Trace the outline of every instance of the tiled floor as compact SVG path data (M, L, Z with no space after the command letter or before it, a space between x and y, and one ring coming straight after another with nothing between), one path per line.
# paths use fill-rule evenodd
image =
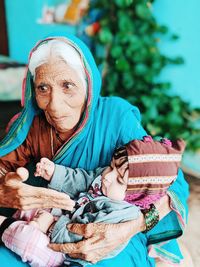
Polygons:
M197 179L193 177L187 177L187 179L190 185L190 192L191 192L189 200L189 222L183 238L182 238L184 242L191 254L195 265L195 267L199 267L200 265L200 229L199 225L200 219L200 179ZM8 103L0 102L0 140L4 134L4 130L8 122L12 116L20 110L20 103L18 102L10 102ZM187 267L191 267L189 266L184 266Z

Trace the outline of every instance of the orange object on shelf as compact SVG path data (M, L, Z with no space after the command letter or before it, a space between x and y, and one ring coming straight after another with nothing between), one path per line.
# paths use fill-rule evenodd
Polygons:
M77 24L86 12L88 8L89 2L89 0L72 0L70 4L68 6L64 15L63 21L69 23L73 24Z

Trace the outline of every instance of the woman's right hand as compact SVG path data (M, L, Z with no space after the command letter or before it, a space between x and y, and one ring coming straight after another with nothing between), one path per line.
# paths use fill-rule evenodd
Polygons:
M0 179L0 207L4 207L15 208L23 210L38 208L60 208L66 210L72 210L75 204L75 202L66 194L49 189L46 188L36 187L23 183L28 177L28 173L27 169L21 167L16 170L16 172L10 172Z
M64 253L68 255L73 258L79 258L90 262L94 264L105 257L112 252L118 247L129 241L132 236L145 229L144 218L142 213L137 220L135 220L119 223L112 224L108 223L91 223L85 224L73 223L66 226L69 231L79 235L83 236L83 240L75 243L62 243L64 244L52 243L47 246L55 251Z
M106 256L111 252L115 250L118 246L123 244L128 241L131 237L140 232L144 231L146 227L144 217L142 212L138 219L130 221L115 224L95 223L83 224L73 223L66 226L68 230L76 234L83 236L83 240L75 243L68 243L60 244L52 243L48 245L53 250L67 254L73 258L79 258L95 263L97 262ZM160 219L164 217L171 211L169 203L169 196L165 195L158 201L154 204L158 210Z

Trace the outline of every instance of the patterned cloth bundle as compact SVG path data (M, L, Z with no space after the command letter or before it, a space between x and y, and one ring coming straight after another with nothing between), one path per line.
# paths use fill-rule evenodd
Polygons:
M173 141L163 138L159 141L154 141L151 136L146 136L141 140L134 140L122 147L116 149L113 156L115 165L116 166L121 177L123 177L126 170L128 169L129 173L125 200L130 203L140 206L142 208L149 208L151 204L162 197L166 192L169 187L176 179L181 160L185 147L185 143L181 138Z

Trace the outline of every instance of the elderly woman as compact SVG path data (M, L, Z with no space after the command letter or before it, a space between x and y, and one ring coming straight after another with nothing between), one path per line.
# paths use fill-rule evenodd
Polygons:
M101 78L93 58L88 49L80 40L72 36L62 37L48 38L38 43L31 53L27 73L23 85L23 110L14 120L8 134L0 144L0 174L1 178L0 189L0 207L11 207L25 210L36 208L51 208L55 207L71 210L74 203L67 195L47 188L36 187L23 183L23 178L17 168L31 162L36 162L42 157L46 157L58 164L73 167L80 167L88 170L107 165L111 159L114 148L129 142L133 139L141 139L146 133L140 123L140 115L138 109L122 99L115 97L100 97ZM177 180L168 191L168 195L155 204L159 213L160 221L152 230L148 231L155 224L154 217L148 226L147 215L142 212L138 220L115 224L75 224L70 226L68 230L84 236L83 240L75 244L51 244L52 249L66 253L75 258L81 258L96 264L92 266L115 267L123 265L127 267L140 266L147 267L160 265L156 263L155 258L165 260L164 267L180 263L183 258L175 239L170 239L180 236L185 223L187 210L186 201L188 194L188 187L180 170ZM4 247L0 247L0 259L4 266L27 266L12 253ZM120 245L131 239L129 244L118 256L96 263ZM5 216L0 216L0 223L5 222Z

